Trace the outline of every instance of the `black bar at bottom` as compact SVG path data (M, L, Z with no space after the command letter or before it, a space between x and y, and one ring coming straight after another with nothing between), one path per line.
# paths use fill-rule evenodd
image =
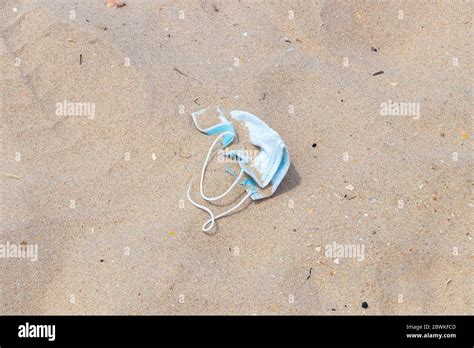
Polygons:
M244 316L14 316L0 316L0 347L5 348L18 345L32 345L103 344L125 344L135 346L141 344L247 344L265 344L312 345L316 344L333 345L365 345L369 344L408 345L430 345L447 344L451 346L473 346L473 316Z

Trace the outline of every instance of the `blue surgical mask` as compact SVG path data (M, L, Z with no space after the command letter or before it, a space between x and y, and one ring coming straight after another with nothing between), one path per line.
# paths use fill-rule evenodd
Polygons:
M215 216L210 209L195 202L190 196L191 182L188 188L187 195L191 203L209 214L210 218L201 228L206 232L212 228L216 220L227 215L241 206L249 197L254 201L272 196L288 171L290 164L290 160L287 148L279 134L256 116L248 112L235 110L230 112L230 122L219 108L212 109L208 108L193 113L192 118L197 129L208 135L217 135L209 150L201 171L200 188L201 197L207 201L213 201L223 198L238 184L242 185L247 193L239 203L225 212ZM204 194L203 184L205 172L215 146L220 141L223 150L233 142L238 142L238 135L233 124L239 123L248 140L247 147L253 147L239 150L232 150L225 152L225 156L234 160L240 166L240 173L236 174L231 171L226 171L236 177L231 186L221 195L214 197L209 197ZM214 125L205 129L198 124L201 115L208 114L213 111ZM247 156L252 152L256 156Z

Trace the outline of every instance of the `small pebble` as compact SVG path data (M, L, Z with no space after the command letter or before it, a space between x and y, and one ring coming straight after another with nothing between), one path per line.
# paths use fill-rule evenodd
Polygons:
M368 303L366 302L362 302L362 308L367 309L368 307Z

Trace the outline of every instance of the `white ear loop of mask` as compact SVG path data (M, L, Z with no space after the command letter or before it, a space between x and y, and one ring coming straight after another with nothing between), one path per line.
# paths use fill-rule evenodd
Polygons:
M201 171L200 188L200 193L203 199L207 200L208 201L215 201L224 197L230 192L242 177L244 172L242 168L240 172L236 179L224 193L218 196L214 197L207 197L204 193L203 185L205 172L209 162L212 152L213 149L219 140L219 139L225 135L232 135L236 136L233 133L229 132L223 132L215 139L209 150Z
M209 214L210 218L203 224L202 229L205 232L209 231L213 226L216 220L227 215L241 206L245 201L252 193L248 193L237 205L222 213L215 216L210 209L206 207L195 202L190 196L190 192L192 181L191 181L188 187L187 193L187 197L190 202L195 206L200 209L205 211ZM200 183L200 191L202 198L208 201L212 201L217 200L223 197L228 194L239 181L243 175L243 170L240 171L240 173L230 187L222 194L216 197L208 197L204 194L203 189L203 180L206 169L211 156L212 150L219 140L219 139L225 135L236 135L230 132L223 132L215 139L209 150L205 161L202 169Z
M205 222L202 227L202 230L205 232L209 231L213 227L216 220L225 216L237 209L246 201L248 197L250 197L251 193L248 193L238 204L226 211L222 213L215 216L214 215L210 209L193 201L191 197L190 196L190 192L192 181L191 182L188 187L187 196L188 200L195 206L200 209L205 211L209 214L210 218L210 219Z

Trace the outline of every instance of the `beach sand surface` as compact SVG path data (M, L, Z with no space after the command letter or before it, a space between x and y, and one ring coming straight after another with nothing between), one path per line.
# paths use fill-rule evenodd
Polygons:
M0 259L0 313L5 314L405 314L467 314L473 312L472 171L472 1L344 1L127 1L123 8L108 8L103 1L5 0L0 5L1 130L0 165L0 242L38 247L38 260L11 257ZM237 213L219 220L211 236L200 231L208 216L187 202L186 189L193 178L192 195L200 203L198 182L202 164L213 138L195 129L190 113L217 104L228 114L232 110L245 110L258 116L282 136L290 152L291 168L271 199L247 202ZM206 173L206 194L219 195L234 180L215 159ZM385 103L415 103L420 112L413 115L384 115L381 106ZM87 115L58 115L58 104L67 101L95 108ZM244 192L240 187L212 210L221 212L233 205ZM334 245L353 246L364 252L357 255L329 255Z

